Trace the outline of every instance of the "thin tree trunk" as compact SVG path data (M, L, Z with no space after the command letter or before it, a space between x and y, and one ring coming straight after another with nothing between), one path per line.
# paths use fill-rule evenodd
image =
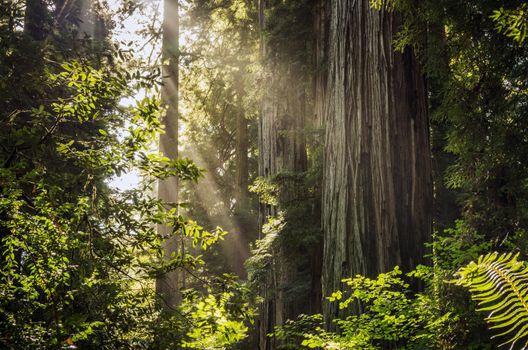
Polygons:
M36 41L43 41L47 36L49 32L49 26L50 22L49 17L50 15L49 10L44 0L27 0L26 5L24 23L24 33L28 35L32 39Z
M313 70L314 68L313 81L314 111L314 126L318 129L323 129L323 117L325 113L325 94L327 86L327 79L328 75L327 71L328 67L328 42L329 20L328 13L330 4L328 0L317 0L315 4L314 29Z
M327 0L318 0L314 2L313 34L313 51L312 56L313 78L313 112L312 127L315 131L313 145L314 153L319 154L324 141L323 128L323 119L325 112L326 94L328 70L328 43L329 19L328 15L330 2ZM323 237L317 242L316 248L310 258L311 271L312 275L310 309L310 314L322 313L322 302L323 298L321 281L322 277L323 247ZM321 202L322 194L320 185L318 185L315 195L318 199L312 210L312 215L316 217L321 217ZM320 167L321 159L315 159L312 166ZM320 181L321 174L318 171L318 177Z
M236 97L236 150L235 154L236 160L236 214L244 218L249 214L249 193L248 189L249 175L248 152L249 148L248 121L246 117L246 112L244 104L246 85L245 87L244 75L246 74L247 64L246 52L248 43L246 28L241 28L239 33L240 37L240 47L239 52L240 56L240 60L238 64L238 70L235 74L234 79L234 86ZM245 229L245 225L241 221L241 226Z
M173 159L178 157L178 103L179 73L178 65L179 49L179 31L178 0L165 0L164 7L162 52L162 69L163 75L162 102L166 109L166 113L163 119L165 133L160 135L159 148L162 154ZM156 284L156 290L161 299L162 305L168 309L176 308L181 299L180 289L185 283L182 271L176 270L167 273L157 279ZM178 200L178 180L175 176L158 182L158 197L165 202L176 204ZM164 237L168 237L163 244L164 256L168 260L182 248L178 237L170 237L172 233L170 227L159 225L158 232Z
M244 78L245 64L241 64L240 70L236 74L235 79L236 101L237 105L236 118L236 147L235 151L236 169L235 199L236 201L234 214L239 232L233 232L224 243L231 246L242 246L242 249L232 255L237 264L233 267L233 271L242 278L246 278L247 276L244 264L249 255L249 246L250 242L254 236L255 225L250 216L251 212L248 187L249 183L249 174L248 153L249 147L248 124L245 114L244 102L245 93Z
M398 265L406 272L424 261L425 247L431 236L432 184L427 107L424 81L412 52L407 48L404 53L395 53L391 45L393 37L399 26L398 14L371 9L369 0L331 0L328 83L326 92L325 133L322 222L324 231L323 294L327 296L342 287L341 279L359 274L373 277ZM335 304L325 303L323 307L325 318L328 322L339 315Z
M240 79L237 85L237 96L238 112L236 118L237 125L236 142L236 154L237 168L236 179L237 195L236 199L237 203L237 210L238 214L243 214L248 212L249 206L248 179L249 175L248 158L249 141L248 136L248 122L245 116L244 109L242 101L244 88L242 79Z

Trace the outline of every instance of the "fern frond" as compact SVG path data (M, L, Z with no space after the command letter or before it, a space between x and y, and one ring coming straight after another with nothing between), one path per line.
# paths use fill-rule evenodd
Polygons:
M458 278L453 282L469 289L472 297L479 305L478 311L490 312L485 319L491 329L501 329L501 333L494 335L493 338L499 337L507 339L499 346L510 345L510 349L514 349L517 344L524 344L519 348L528 349L528 265L518 259L518 254L500 254L495 252L479 257L478 262L472 262L460 269L455 276Z

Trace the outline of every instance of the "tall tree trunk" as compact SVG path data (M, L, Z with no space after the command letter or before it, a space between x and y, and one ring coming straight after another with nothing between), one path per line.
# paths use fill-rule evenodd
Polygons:
M283 173L290 174L301 173L307 170L307 161L306 146L303 133L304 124L306 96L298 93L303 81L285 67L275 66L267 67L269 74L266 78L265 91L262 103L259 125L260 129L259 150L260 163L259 175L265 178L271 179L276 175ZM260 315L260 349L275 349L275 342L266 335L272 333L276 325L281 325L288 319L293 319L299 314L298 310L308 306L308 300L294 299L288 293L285 288L295 278L296 266L301 262L293 261L292 252L280 244L280 236L273 252L273 261L267 276L268 281L263 291L264 303L264 310ZM288 182L283 183L287 188L285 193L281 193L280 202L286 202L293 201L298 194L295 182ZM261 217L265 221L278 215L282 208L267 204L261 206Z
M323 295L327 296L341 287L341 279L359 274L372 277L397 265L407 272L423 261L426 251L424 244L431 238L432 184L427 107L424 80L412 52L407 48L404 53L394 53L391 43L400 23L398 15L384 10L378 11L371 8L369 0L332 0L330 17L329 66L326 99L322 221L324 233L323 281ZM323 306L325 318L328 322L338 315L337 306L326 302Z
M314 126L319 130L323 130L323 118L325 114L326 93L328 73L328 53L329 19L328 15L330 2L327 0L318 0L315 2L314 25L314 31L313 68L314 72L313 77L314 115Z
M236 122L236 161L237 165L236 182L236 197L237 213L240 214L248 211L249 202L248 183L249 172L248 159L249 140L248 137L248 120L246 119L244 106L243 102L245 93L244 94L245 88L243 78L243 71L246 65L242 65L240 71L236 74L235 83L237 107Z
M266 19L264 15L271 5L265 0L260 0L261 52L264 65L263 74L263 90L259 123L259 176L270 179L279 174L292 174L305 172L308 167L305 130L309 99L306 90L309 85L309 76L303 68L303 63L290 59L276 59L281 56L269 46L266 37ZM272 253L272 262L267 272L265 285L260 292L263 298L259 320L259 350L276 349L276 340L266 335L274 331L275 326L282 325L288 319L293 319L301 313L310 311L310 299L296 294L288 286L296 282L299 266L306 262L296 260L297 252L289 251L282 237L285 232L279 232ZM269 218L277 215L283 208L261 203L260 214L260 237L262 237L262 226ZM294 180L284 184L286 190L281 194L280 202L292 202L300 194ZM305 260L310 260L309 252L306 252Z
M234 213L240 230L239 235L242 245L247 248L239 254L240 258L240 262L236 269L242 272L241 277L247 277L245 272L244 263L249 255L249 243L255 239L255 226L256 222L252 216L249 197L249 143L249 133L248 126L249 122L246 116L246 109L244 103L246 99L246 86L244 78L247 74L248 58L248 51L249 44L247 27L240 27L239 32L240 40L238 70L234 76L234 85L236 100L236 147L235 151L236 167L236 191L235 196L236 204Z
M162 69L163 75L162 102L166 109L166 113L163 119L165 133L160 135L159 148L162 154L173 159L178 157L178 103L179 73L178 65L179 49L179 29L178 0L165 0L164 9L162 51ZM167 273L157 279L156 284L156 290L161 299L162 305L168 309L172 309L178 305L181 299L180 289L185 283L182 271L175 270ZM178 200L178 180L176 176L158 182L158 197L165 202L177 204ZM164 255L166 259L170 259L173 253L177 254L180 247L180 241L175 237L170 237L172 233L170 227L160 225L157 230L163 237L167 237L163 244Z
M314 146L314 152L319 154L324 142L324 136L321 131L324 130L323 126L323 118L325 114L326 94L328 71L328 62L329 10L329 0L317 0L314 2L313 35L313 53L312 58L313 78L313 113L312 126L316 131ZM310 314L322 313L322 302L323 298L321 281L322 277L323 249L323 238L321 237L316 246L315 250L310 258L310 263L312 274L312 291L310 303ZM321 188L319 185L316 195L318 199L311 215L321 216ZM321 159L315 159L313 166L320 167ZM320 182L321 174L319 170L318 178Z
M230 253L234 262L233 271L242 278L246 278L247 276L244 264L249 255L249 243L254 235L254 221L250 218L251 212L249 201L249 174L248 153L249 147L248 124L245 113L244 102L245 94L244 73L246 65L241 63L239 70L235 75L234 85L236 96L236 135L235 157L236 163L235 206L234 215L237 225L238 232L232 232L222 244L227 247L226 252L235 247L236 252Z

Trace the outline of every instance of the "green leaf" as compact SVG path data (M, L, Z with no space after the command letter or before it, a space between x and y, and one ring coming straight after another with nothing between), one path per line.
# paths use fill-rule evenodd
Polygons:
M501 254L495 252L479 257L478 262L471 262L459 270L456 275L457 279L451 282L469 289L472 297L482 307L478 310L490 312L489 316L485 319L491 329L506 329L493 337L505 338L501 345L509 345L513 348L517 342L522 342L524 347L528 346L528 266L523 262L518 260L518 256L511 253Z

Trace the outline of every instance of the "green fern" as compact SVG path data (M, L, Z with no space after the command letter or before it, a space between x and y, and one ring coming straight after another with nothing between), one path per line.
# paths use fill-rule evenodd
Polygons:
M528 349L528 266L523 262L517 260L519 254L500 254L495 252L479 257L478 262L472 262L459 270L456 275L457 279L453 282L469 289L473 299L479 303L479 311L490 312L486 320L491 329L500 329L499 333L492 338L503 337L507 339L499 346L510 345L510 349L514 348L516 344L523 344L521 349Z

